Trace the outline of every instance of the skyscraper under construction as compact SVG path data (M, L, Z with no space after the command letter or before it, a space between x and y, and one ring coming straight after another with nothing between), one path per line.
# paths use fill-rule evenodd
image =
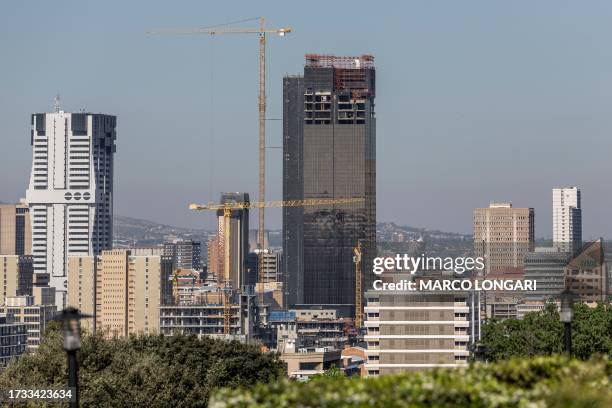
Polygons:
M366 201L356 204L309 207L288 207L283 210L284 273L286 304L353 306L355 302L355 267L353 261L353 249L361 239L363 249L362 272L362 292L370 287L373 276L371 267L376 248L376 162L375 95L375 70L372 56L345 57L308 54L306 60L303 76L288 76L284 77L283 120L283 200L323 198L330 199L361 197Z

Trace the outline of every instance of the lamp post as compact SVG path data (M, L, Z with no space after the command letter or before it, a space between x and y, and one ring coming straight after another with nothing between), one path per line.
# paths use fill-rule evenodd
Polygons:
M77 352L81 347L80 330L80 319L93 317L91 315L83 314L77 309L73 307L67 307L55 316L53 320L60 321L62 325L64 342L63 347L67 354L68 360L68 386L75 394L70 403L70 407L79 407L78 371Z
M570 290L566 288L561 294L560 320L564 323L564 345L565 351L568 355L572 354L571 327L574 312L573 310L574 294Z

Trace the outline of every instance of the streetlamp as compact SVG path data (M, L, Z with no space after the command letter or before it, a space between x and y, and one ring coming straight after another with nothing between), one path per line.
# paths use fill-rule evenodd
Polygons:
M68 373L69 375L68 384L75 394L74 398L70 402L70 407L79 407L78 373L77 352L81 347L80 330L80 320L84 318L89 318L93 316L84 314L74 307L67 307L52 319L62 323L64 343L63 347L67 354L68 360Z
M572 355L571 329L571 325L573 318L574 311L573 310L574 294L567 287L561 294L560 320L564 323L564 343L565 351L568 355Z

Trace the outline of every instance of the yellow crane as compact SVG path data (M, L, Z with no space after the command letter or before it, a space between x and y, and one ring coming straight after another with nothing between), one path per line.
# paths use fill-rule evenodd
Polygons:
M232 210L240 210L254 208L300 207L309 206L330 205L351 204L365 202L364 198L342 198L338 199L315 199L275 201L211 203L205 204L190 204L188 209L198 211L223 211L224 222L223 227L224 259L223 301L224 311L224 334L230 334L231 295L233 290L230 279L230 263L231 259L230 254L230 220ZM263 267L258 268L258 281L262 286L260 289L260 297L263 297Z
M258 199L261 203L265 201L265 159L266 139L265 135L266 107L266 34L276 34L282 36L293 31L290 27L278 28L266 28L264 17L258 17L210 27L187 29L165 29L149 31L148 34L161 35L182 35L205 34L210 35L233 34L257 34L259 37L259 92L258 101L259 123L259 194ZM258 248L263 252L264 246L265 224L265 207L259 207L258 220ZM245 22L259 20L259 28L247 28L229 27L229 25ZM259 267L262 268L263 256L259 256Z
M363 322L362 297L361 279L362 275L361 271L362 259L362 251L361 240L359 240L357 245L354 249L353 261L355 264L355 327L358 331L361 329Z

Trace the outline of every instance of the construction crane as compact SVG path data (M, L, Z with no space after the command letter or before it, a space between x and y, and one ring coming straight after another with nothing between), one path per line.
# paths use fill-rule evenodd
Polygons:
M261 203L265 201L265 161L266 137L265 138L266 107L266 34L271 33L283 36L293 30L289 27L279 28L265 28L265 17L258 17L209 27L189 29L166 29L149 31L148 34L171 35L181 35L204 34L212 35L229 34L257 34L259 37L259 92L258 101L259 123L259 184L258 199ZM265 207L259 207L258 218L258 248L262 254L264 247L265 223ZM236 28L228 27L229 25L245 22L259 20L259 28ZM259 270L263 269L263 255L259 255Z
M230 253L230 222L232 210L240 210L254 208L303 207L308 206L351 204L365 202L364 198L342 198L338 199L309 199L301 200L245 202L235 202L198 204L190 204L188 209L198 211L223 211L223 217L224 272L223 286L224 328L224 334L230 334L230 319L231 297L233 290L231 286L230 273L231 270L230 265L231 260ZM259 267L259 281L262 286L260 288L260 297L263 297L263 270Z
M357 245L352 252L354 252L353 261L355 265L355 327L359 332L363 323L362 296L361 280L362 274L361 270L362 268L362 251L361 240L359 240Z

